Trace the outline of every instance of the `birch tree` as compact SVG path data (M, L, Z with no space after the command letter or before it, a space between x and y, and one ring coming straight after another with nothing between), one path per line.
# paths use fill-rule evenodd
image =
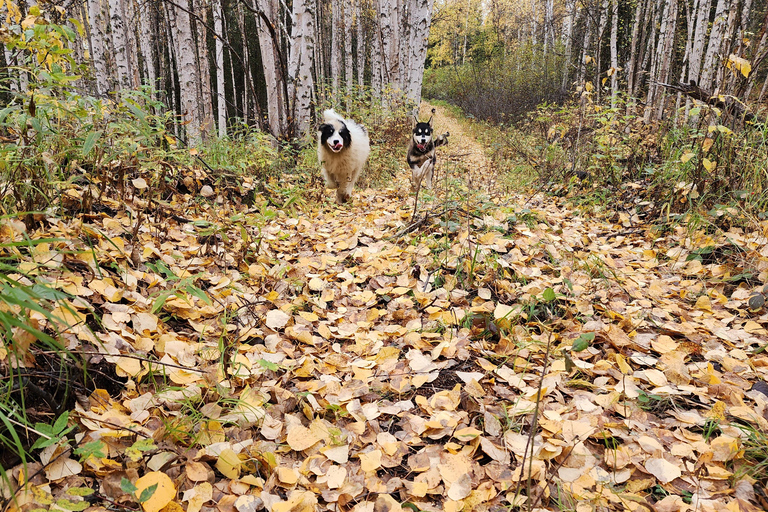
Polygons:
M270 131L274 136L282 133L284 115L281 106L284 101L281 92L284 78L281 71L278 53L277 26L279 22L280 5L277 0L268 0L255 3L255 11L257 15L258 38L266 87L267 107L267 120Z
M157 74L155 54L153 42L156 36L152 28L152 12L149 3L141 2L138 6L137 14L138 20L138 27L140 35L139 40L140 50L142 55L143 73L146 79L146 83L154 89L157 88Z
M699 78L698 85L704 90L714 94L714 78L717 72L717 67L720 61L723 38L728 24L728 12L731 8L731 0L718 0L717 3L715 17L711 30L708 43Z
M354 0L357 35L356 45L357 77L357 82L359 87L363 87L364 84L365 70L366 41L364 35L363 11L362 6L363 0Z
M107 4L105 0L88 0L87 5L89 20L89 44L95 79L96 91L98 95L104 95L111 89L109 81L107 54L108 49L107 26L108 15Z
M126 32L125 14L123 8L123 4L122 0L108 0L112 44L119 88L128 89L133 86L132 79L133 74L132 69L132 57Z
M341 71L343 53L339 50L343 47L341 43L343 23L342 17L343 15L343 0L332 0L331 39L331 50L330 54L331 62L331 76L332 90L334 95L338 95Z
M573 42L573 32L577 11L576 0L566 0L565 7L565 13L563 17L563 27L561 40L564 46L564 55L561 88L564 92L567 88L569 80Z
M218 134L221 139L227 136L227 114L225 90L224 55L224 45L223 38L225 37L224 26L224 22L220 0L212 0L211 4L214 23L215 39L215 49L214 60L216 72L217 123L218 127Z
M426 57L429 31L434 0L410 0L409 5L410 37L408 42L409 62L405 91L408 99L418 105L421 98L422 81Z
M617 104L618 88L618 27L619 23L618 18L618 0L613 0L611 8L611 27L610 42L611 64L610 72L611 84L611 107L615 109Z
M177 37L173 38L173 47L179 84L179 101L181 110L180 114L186 128L187 144L191 146L197 145L201 140L200 124L197 113L197 109L200 104L200 99L198 93L199 78L197 74L197 65L195 57L195 44L190 16L184 7L190 6L191 2L180 6L170 5L166 6L172 33Z
M346 87L348 92L351 91L354 82L352 44L353 26L353 6L350 0L344 2L344 25L345 33L344 56L345 71L344 74Z
M651 76L654 76L654 83L651 84L646 102L645 121L661 119L664 107L663 99L665 94L664 88L658 83L665 83L669 80L676 26L676 21L678 9L678 0L666 0L663 13L661 18L662 22Z
M292 78L289 88L289 96L292 100L292 110L296 125L297 135L305 134L310 129L313 83L312 65L314 60L315 36L316 32L315 21L315 11L316 5L313 0L294 0L291 17L292 25L291 44L289 62L289 73Z

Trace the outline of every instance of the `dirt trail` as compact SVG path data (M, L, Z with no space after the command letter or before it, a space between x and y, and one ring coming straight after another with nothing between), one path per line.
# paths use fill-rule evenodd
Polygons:
M420 106L420 119L428 119L431 114L431 108L435 109L433 125L436 134L450 132L449 142L448 146L437 148L438 156L437 179L443 179L447 174L465 182L468 190L475 190L480 188L491 196L496 194L496 179L490 171L490 166L483 147L478 141L476 137L468 131L464 124L454 117L446 108L425 103Z

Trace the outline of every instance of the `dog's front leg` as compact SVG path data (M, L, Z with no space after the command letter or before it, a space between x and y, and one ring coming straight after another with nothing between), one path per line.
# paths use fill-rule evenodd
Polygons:
M339 185L337 181L335 180L334 176L330 175L324 167L322 170L322 175L325 181L325 187L331 189L338 189Z
M349 182L345 183L342 183L338 188L336 192L337 204L343 204L351 200L351 197L353 189L353 184Z

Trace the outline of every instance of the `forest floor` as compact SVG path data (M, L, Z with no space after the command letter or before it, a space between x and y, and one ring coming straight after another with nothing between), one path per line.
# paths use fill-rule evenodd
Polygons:
M556 510L755 511L767 509L768 456L768 315L761 301L768 268L767 223L746 227L647 225L627 210L603 215L580 214L561 199L515 189L491 171L483 149L465 126L439 107L433 122L437 133L451 132L449 146L438 149L438 173L433 190L423 191L416 216L405 165L387 188L356 190L351 205L336 206L328 190L321 201L279 210L233 203L227 190L210 187L205 194L178 194L162 204L142 196L145 185L135 179L133 197L104 203L100 214L80 215L70 222L49 218L30 237L70 241L42 242L22 258L71 296L59 308L69 349L102 354L90 358L94 373L107 373L110 364L125 383L79 395L69 417L80 433L43 449L39 461L11 471L14 484L26 470L34 486L17 492L13 509L136 510L201 512L310 511L447 511ZM3 242L20 239L24 225L11 222L0 233ZM45 357L31 352L25 365L40 367Z

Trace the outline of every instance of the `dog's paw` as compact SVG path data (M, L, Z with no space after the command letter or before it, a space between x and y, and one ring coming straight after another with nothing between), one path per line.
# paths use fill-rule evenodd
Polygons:
M344 204L350 201L351 201L351 194L348 192L341 189L338 189L336 195L338 204Z

